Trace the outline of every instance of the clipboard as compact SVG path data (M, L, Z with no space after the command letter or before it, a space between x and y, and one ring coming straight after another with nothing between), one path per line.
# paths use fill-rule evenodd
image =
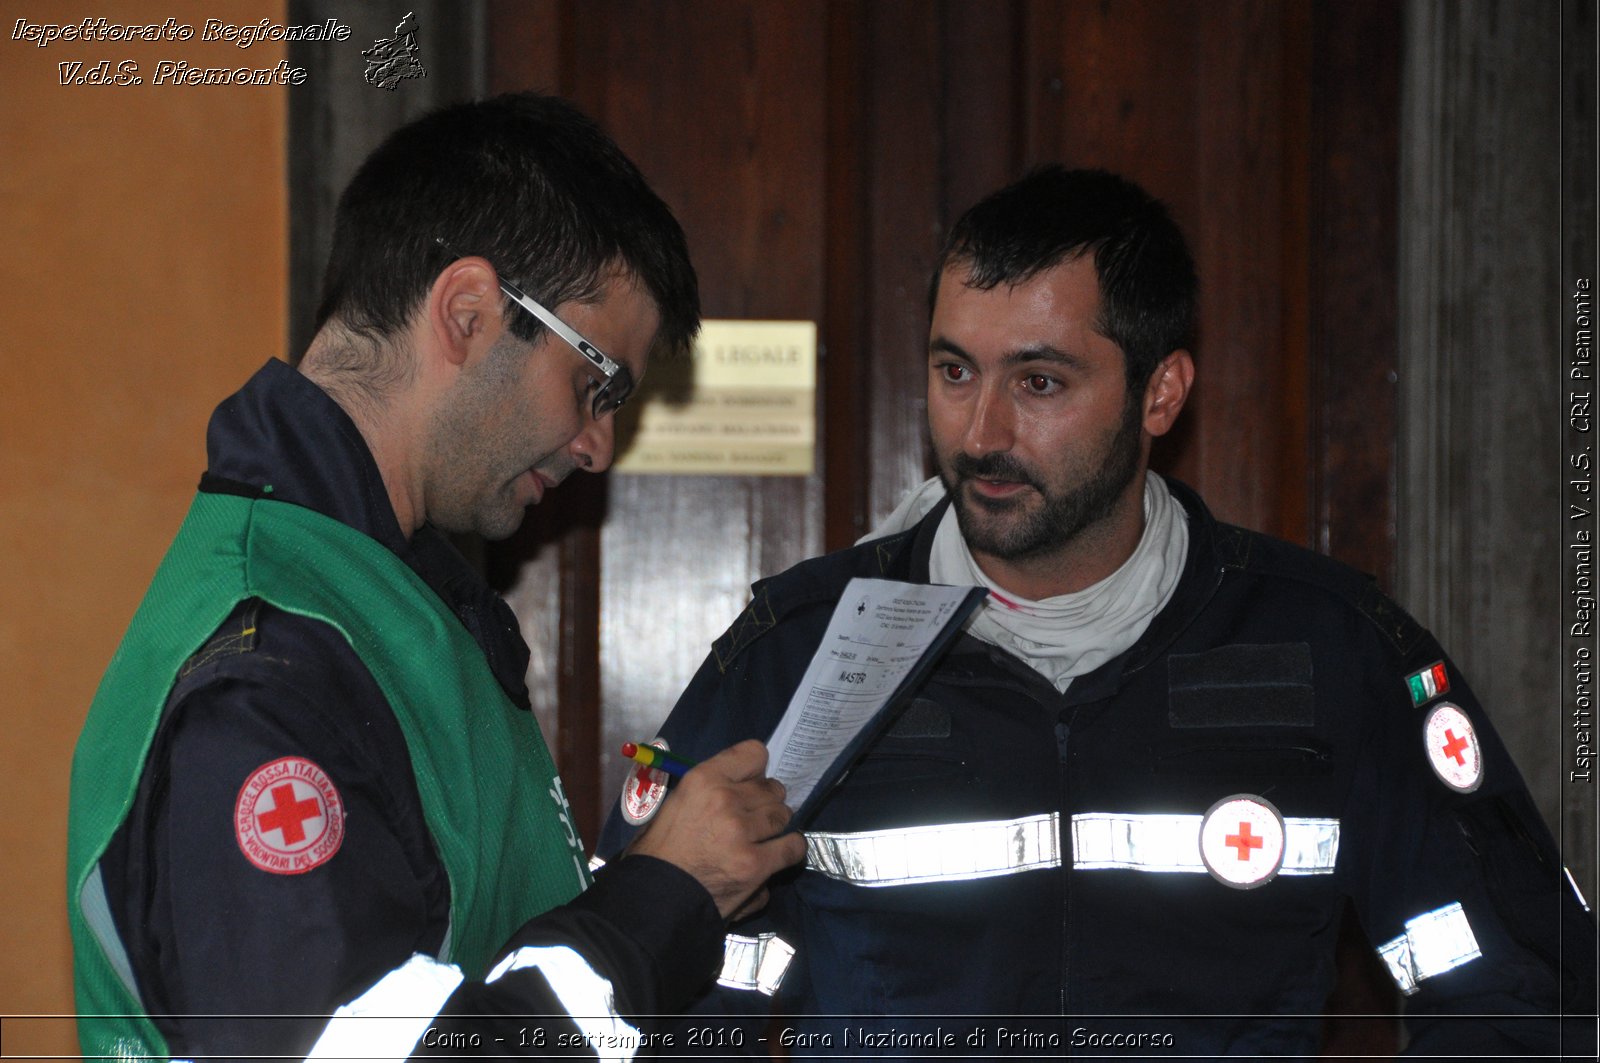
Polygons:
M858 578L848 584L799 685L768 743L768 774L784 783L794 814L789 829L799 829L808 823L825 797L888 724L987 595L986 589Z

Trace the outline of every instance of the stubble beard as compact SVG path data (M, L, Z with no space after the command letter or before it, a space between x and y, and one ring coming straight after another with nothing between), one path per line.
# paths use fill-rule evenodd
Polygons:
M490 542L505 539L517 531L526 515L526 507L517 501L514 482L526 468L515 468L523 444L513 427L528 417L491 417L486 414L514 393L516 371L527 354L508 333L497 342L465 390L453 394L436 411L429 424L431 475L427 520L447 532L476 533Z
M1121 422L1107 441L1097 468L1088 479L1060 494L1053 494L1032 470L1008 453L995 453L977 459L960 452L941 462L941 477L954 502L960 533L971 551L1006 561L1021 561L1047 555L1071 543L1086 530L1107 518L1140 469L1142 448L1140 404L1126 403ZM988 479L1025 483L1034 491L1003 500L987 500L964 489L967 480Z

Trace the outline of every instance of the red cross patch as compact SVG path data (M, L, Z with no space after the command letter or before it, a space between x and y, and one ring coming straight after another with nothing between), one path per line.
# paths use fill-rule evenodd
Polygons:
M1232 888L1249 889L1263 885L1276 876L1283 863L1285 848L1285 828L1282 816L1271 803L1256 795L1238 794L1218 801L1204 816L1200 830L1200 853L1211 876Z
M265 764L253 772L239 791L234 814L235 833L240 849L252 864L267 872L287 875L304 873L328 861L337 851L343 841L345 809L339 794L326 773L315 764L303 758L286 757Z
M1438 777L1449 787L1465 794L1476 790L1482 783L1482 760L1478 741L1472 722L1458 706L1448 702L1440 702L1428 715L1424 729L1424 737L1429 762Z
M630 770L624 780L620 801L620 806L623 817L631 825L639 827L653 817L666 793L669 775L654 768L630 762ZM658 736L648 743L664 750L669 748L665 740Z

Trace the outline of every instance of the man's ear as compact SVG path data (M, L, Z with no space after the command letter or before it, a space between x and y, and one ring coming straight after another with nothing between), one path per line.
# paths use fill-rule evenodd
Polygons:
M1194 377L1194 364L1189 351L1179 348L1169 353L1156 368L1145 389L1143 427L1150 436L1156 437L1166 434L1173 426L1187 399Z
M473 256L455 260L437 276L427 295L424 309L426 330L433 342L432 346L449 364L460 367L488 349L499 336L503 328L503 308L497 276L487 260Z

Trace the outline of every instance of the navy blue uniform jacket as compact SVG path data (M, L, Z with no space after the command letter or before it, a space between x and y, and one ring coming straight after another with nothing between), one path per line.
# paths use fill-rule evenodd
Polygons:
M1405 997L1412 1050L1449 1054L1594 1051L1594 1021L1560 1023L1561 1011L1594 1013L1594 924L1570 887L1550 836L1485 712L1435 639L1355 571L1297 547L1215 521L1191 490L1171 484L1189 519L1191 551L1175 594L1132 648L1059 692L1011 654L967 636L952 647L893 724L831 793L811 823L808 866L775 882L768 912L737 930L744 958L698 1006L705 1012L758 1015L730 1037L759 1055L787 1030L809 1052L951 1056L947 1035L968 1051L1125 1050L1138 1054L1315 1054L1323 1007L1335 982L1334 945L1347 903ZM774 730L851 576L927 582L929 548L943 504L913 529L801 564L754 586L751 605L715 646L661 730L671 749L695 758ZM1276 828L1286 849L1277 875L1238 889L1207 870L1250 858ZM1208 843L1199 828L1225 798L1278 812L1283 826L1235 817ZM613 814L600 853L619 851L634 829ZM1433 765L1468 764L1467 731L1475 735L1478 770L1447 779ZM776 938L795 951L774 997L766 997L784 961ZM1421 671L1435 685L1413 700L1409 678ZM1438 712L1439 750L1424 725Z

